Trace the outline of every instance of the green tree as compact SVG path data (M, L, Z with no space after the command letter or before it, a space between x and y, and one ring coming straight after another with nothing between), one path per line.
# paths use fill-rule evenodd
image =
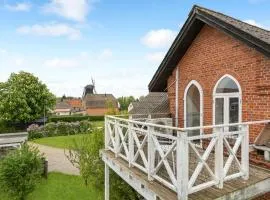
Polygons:
M106 103L107 112L105 113L108 115L115 115L119 114L119 112L115 104L112 100L107 100Z
M43 116L44 112L46 113L54 107L56 100L55 96L49 91L46 85L42 83L39 79L32 74L22 71L18 73L12 73L7 81L0 83L0 119L7 121L18 122L30 122L34 120Z
M125 111L128 110L128 107L130 103L135 101L135 98L133 96L129 96L125 97L123 96L119 98L118 99L118 103L119 101L121 111Z
M104 129L94 129L91 134L87 134L80 138L74 140L73 144L66 153L68 158L72 164L80 169L80 173L86 185L90 183L94 184L95 187L99 190L104 190L104 163L101 159L99 153L100 149L104 149ZM124 200L136 200L140 199L138 193L133 189L115 173L110 169L110 200L117 200L119 199Z

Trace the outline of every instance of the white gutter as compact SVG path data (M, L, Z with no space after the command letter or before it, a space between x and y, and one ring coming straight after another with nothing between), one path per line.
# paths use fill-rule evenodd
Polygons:
M178 111L179 109L178 110L179 101L178 103L179 95L179 79L178 66L176 69L175 87L175 126L178 127L178 121L179 115Z

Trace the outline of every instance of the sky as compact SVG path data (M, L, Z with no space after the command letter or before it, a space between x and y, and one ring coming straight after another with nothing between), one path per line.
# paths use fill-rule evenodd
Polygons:
M47 84L48 88L57 96L82 96L84 86L90 83L92 77L95 81L97 93L111 93L116 97L133 95L137 97L148 94L148 85L168 49L187 18L191 8L195 4L218 11L265 29L270 29L270 0L202 0L198 1L188 0L0 0L0 81L6 81L12 72L26 71L38 76L43 83Z

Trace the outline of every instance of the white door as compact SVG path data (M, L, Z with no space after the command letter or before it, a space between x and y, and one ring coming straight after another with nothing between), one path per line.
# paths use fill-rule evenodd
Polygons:
M239 97L235 96L226 96L224 97L216 97L215 100L215 123L216 125L221 124L226 124L239 123L240 121L240 112L241 102ZM237 127L227 127L226 126L225 131L236 131L237 129Z
M215 125L224 124L228 124L237 123L241 122L241 113L242 109L241 102L241 88L237 80L232 77L228 75L225 75L219 80L214 89L214 101L213 110L214 110L213 114L214 123ZM236 131L238 127L226 127L224 131Z

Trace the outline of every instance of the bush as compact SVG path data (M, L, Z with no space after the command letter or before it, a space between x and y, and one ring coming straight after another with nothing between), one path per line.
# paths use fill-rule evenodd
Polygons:
M27 129L28 134L28 138L29 140L34 139L36 139L44 137L44 133L42 131L41 126L40 128L37 124L34 124L30 125Z
M48 123L44 126L39 126L35 124L30 125L27 130L29 135L29 139L32 140L32 139L36 139L44 137L60 136L67 135L72 135L85 133L91 131L92 127L92 125L90 121L88 121L84 120L86 121L74 122L69 123L67 122L58 122L56 123L52 122Z
M73 140L73 144L66 153L67 158L71 161L72 164L80 169L80 173L83 179L85 184L92 183L98 190L102 190L104 186L104 163L101 159L99 155L99 150L104 148L104 129L94 129L91 134L87 134L81 138ZM115 200L121 199L122 200L138 200L140 195L133 189L115 173L112 171L110 171L110 199Z
M32 192L35 188L36 184L40 181L43 169L42 160L42 156L37 148L31 147L25 144L21 148L10 152L10 153L1 160L0 165L0 184L1 188L8 193L13 196L17 199L24 200L28 194Z
M74 115L70 116L55 116L49 117L48 122L74 122L86 120L91 121L104 121L104 116L83 116Z

